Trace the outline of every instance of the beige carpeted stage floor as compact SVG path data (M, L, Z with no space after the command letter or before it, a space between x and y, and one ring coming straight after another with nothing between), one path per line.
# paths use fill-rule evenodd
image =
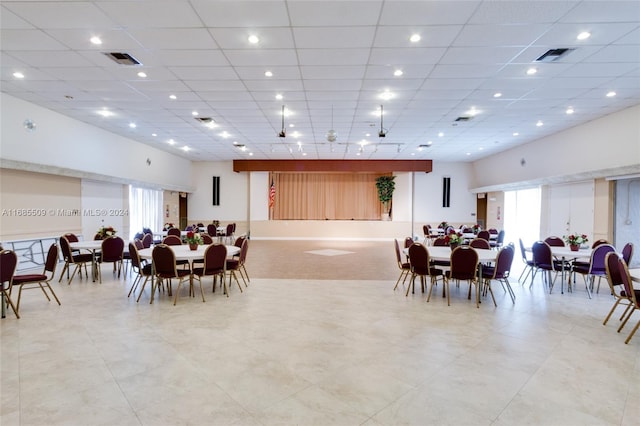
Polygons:
M400 272L397 265L392 241L308 241L294 240L290 241L270 240L250 240L247 254L246 267L251 278L316 279L392 280L395 282Z

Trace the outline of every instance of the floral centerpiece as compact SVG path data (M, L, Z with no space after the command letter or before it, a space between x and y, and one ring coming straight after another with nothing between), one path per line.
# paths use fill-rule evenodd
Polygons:
M445 221L441 222L438 226L438 228L445 229L449 226L448 222Z
M456 246L462 243L463 241L463 237L461 233L453 231L452 231L443 238L445 238L445 242L451 246Z
M163 227L163 231L168 231L170 229L174 228L174 224L172 223L165 223Z
M97 230L96 235L101 237L99 238L101 239L105 239L112 236L115 236L117 232L112 226L107 226L109 227L102 226Z
M482 227L478 224L474 224L472 228L473 233L477 235L479 231L483 230L482 229Z
M563 236L564 241L568 244L572 250L576 251L579 249L580 245L585 243L588 242L588 237L584 234L576 234L574 233L567 236Z
M201 236L198 232L188 231L186 235L185 239L189 246L192 250L196 250L198 245L199 245L203 244L203 240Z

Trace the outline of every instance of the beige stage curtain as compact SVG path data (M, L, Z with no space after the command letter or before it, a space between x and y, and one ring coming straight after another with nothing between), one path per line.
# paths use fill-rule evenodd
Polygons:
M275 198L270 219L281 220L380 220L382 212L382 206L378 198L375 182L380 173L297 173L271 172L269 182L273 182L275 189Z

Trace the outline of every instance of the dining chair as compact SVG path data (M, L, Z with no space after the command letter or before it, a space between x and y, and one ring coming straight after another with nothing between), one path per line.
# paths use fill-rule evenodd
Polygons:
M565 245L564 241L560 237L554 236L550 236L545 239L544 242L548 244L549 246L554 247L564 247Z
M243 234L236 238L233 244L236 247L241 248L242 246L242 244L247 237L246 234ZM235 254L231 257L239 257L239 252Z
M171 286L172 286L171 280L175 278L179 280L174 299L174 305L176 305L181 284L186 280L189 280L189 295L195 297L193 289L193 283L191 270L177 269L175 254L169 245L164 244L160 244L155 246L152 252L152 257L155 274L157 280L157 286L163 284L167 285L169 297L172 292ZM200 286L203 302L205 301L201 281ZM152 291L152 302L154 292Z
M124 240L117 236L111 236L102 240L101 251L98 256L97 262L98 264L98 274L100 284L101 282L101 267L103 263L113 263L113 273L117 271L117 275L119 279L123 264Z
M18 319L20 318L18 311L10 296L13 278L14 276L18 261L16 253L11 250L2 250L0 253L0 292L3 298L1 298L0 302L4 304L5 303L9 305ZM4 315L4 306L2 306L2 311Z
M181 237L181 233L180 229L176 228L172 228L167 231L167 236L176 236L180 238Z
M633 256L634 248L634 244L630 242L627 242L623 247L622 251L621 251L623 259L624 259L627 265L629 265Z
M486 239L480 238L474 238L469 244L470 247L480 249L491 249L490 243Z
M40 274L32 274L14 275L13 278L12 287L19 287L18 296L16 306L17 312L20 309L21 297L23 289L32 289L37 288L41 289L45 296L49 301L51 300L46 290L48 289L59 305L61 304L49 282L54 278L56 268L58 261L58 246L54 243L49 248L46 259L43 272Z
M71 249L69 241L65 236L61 236L59 240L60 242L60 246L65 264L59 278L60 283L66 270L67 272L69 286L78 270L81 277L82 274L82 265L85 269L85 275L88 276L86 264L94 262L93 253L84 253L74 254ZM76 266L69 278L69 271L72 265Z
M141 296L148 281L153 278L153 267L151 263L144 264L141 260L138 251L138 247L133 243L129 243L129 250L131 261L131 269L136 275L129 291L128 296L129 298L133 292L135 297L135 292L142 281L142 284L136 302L139 302ZM152 287L151 291L155 292L155 287L152 282ZM144 278L144 281L141 280Z
M408 296L409 290L410 288L414 294L415 290L415 280L418 275L420 277L421 289L423 294L428 289L427 303L429 302L431 293L434 285L436 285L437 277L443 277L443 271L431 265L429 253L427 248L425 245L416 242L409 247L410 268L411 276L409 284L405 295ZM443 296L448 293L443 278ZM431 284L429 287L427 278L428 277Z
M599 293L600 282L602 277L606 277L606 270L605 259L607 254L611 252L615 252L615 249L612 245L604 243L597 246L591 253L590 260L586 264L573 262L571 265L571 272L574 273L581 274L585 282L585 285L589 291L587 293L593 292L595 278L598 277L598 283L596 293Z
M217 279L220 278L224 294L228 297L229 295L225 277L226 273L227 250L225 245L221 244L211 244L205 250L203 267L195 268L193 270L193 274L201 280L205 276L213 276L213 283L212 292L215 292Z
M409 262L403 262L402 256L399 243L397 239L394 239L394 245L397 263L400 270L400 275L397 280L393 289L395 291L400 282L400 279L404 279L402 281L403 287L410 272L411 268Z
M606 325L612 314L618 306L627 306L619 319L621 322L633 306L632 302L628 294L626 293L618 265L619 254L615 252L610 252L606 254L605 260L606 274L611 293L615 300L614 304L603 321L603 325Z
M213 224L208 224L206 228L207 228L207 234L212 237L216 237L217 235L217 227Z
M246 273L246 269L244 269L244 265L249 245L249 240L245 239L242 244L238 258L236 260L235 258L227 259L225 268L229 276L229 283L232 277L235 279L240 290L242 293L242 288L235 273L237 270L243 280L246 288L248 280L249 282L248 273L246 276L246 280L244 274Z
M203 241L203 244L208 245L213 244L213 240L210 235L206 234L202 234L201 236Z
M548 243L541 241L535 241L532 247L533 259L534 267L530 286L530 289L533 284L534 279L538 271L543 271L543 282L547 284L549 288L549 292L551 292L559 271L556 269L552 254L551 248ZM553 280L551 278L551 272L555 272Z
M491 239L489 241L491 248L500 249L504 244L505 232L504 230L500 230L497 235L497 236L495 240Z
M432 245L436 247L445 247L449 246L448 242L444 236L440 236L434 240ZM450 265L450 261L446 260L434 260L431 262L433 266L437 266L444 267L448 268Z
M150 233L145 233L143 239L142 237L143 248L150 248L154 241L153 240L153 235Z
M502 248L501 248L496 260L495 266L484 266L482 269L482 277L484 280L484 284L483 293L486 293L487 288L490 291L493 299L493 293L491 287L491 281L495 280L501 283L503 290L508 291L513 303L515 303L515 294L508 280L515 252L515 249L513 245L508 245Z
M619 273L626 293L628 296L632 306L630 311L624 319L623 322L618 330L619 333L636 310L640 310L640 290L634 290L633 284L629 272L627 264L622 257L617 257ZM634 327L626 339L624 344L628 344L635 333L640 326L640 319Z
M479 302L480 298L479 289L479 281L477 273L478 267L478 254L474 249L468 246L457 246L451 253L450 259L451 267L449 271L445 271L444 275L448 288L450 288L449 283L450 280L455 279L458 283L461 279L469 282L469 289L468 298L471 299L471 288L476 287L476 304L479 309Z
M490 240L490 234L488 230L482 230L478 232L477 237L478 238L486 240L488 243Z
M533 270L535 266L533 260L528 259L526 252L526 249L523 242L521 238L519 238L519 242L522 260L525 266L520 275L517 281L521 281L523 274L524 276L523 284L529 275ZM526 271L526 276L525 274Z

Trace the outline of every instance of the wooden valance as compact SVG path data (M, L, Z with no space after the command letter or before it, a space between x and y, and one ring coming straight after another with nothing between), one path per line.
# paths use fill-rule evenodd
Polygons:
M418 171L428 173L432 172L432 160L233 160L233 171L238 172L267 171L294 172L379 172L383 173L390 172L405 172Z

